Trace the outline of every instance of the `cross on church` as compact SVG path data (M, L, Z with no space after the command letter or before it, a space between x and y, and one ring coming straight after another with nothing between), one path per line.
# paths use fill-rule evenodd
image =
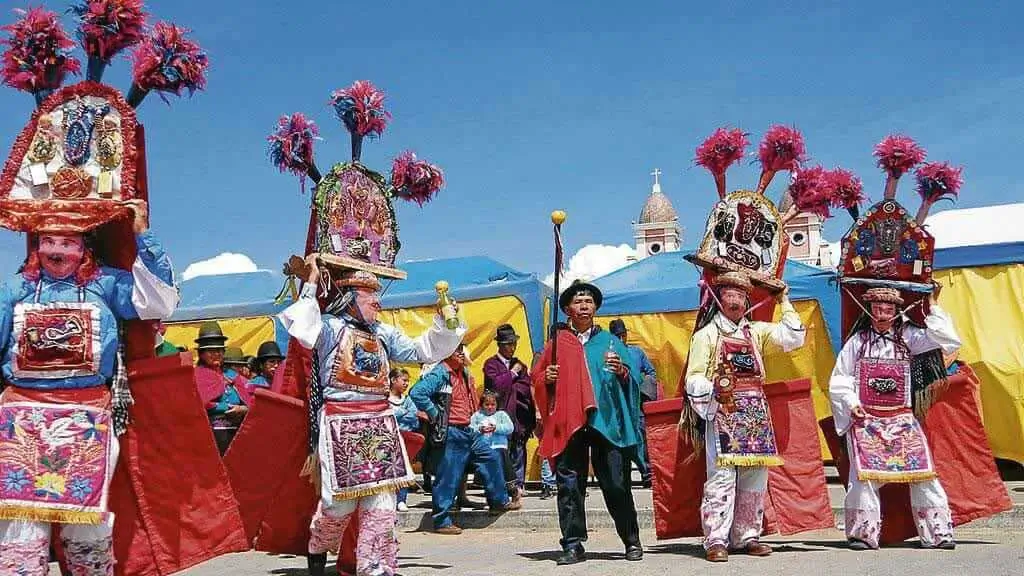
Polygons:
M650 174L655 177L653 178L655 179L654 183L656 186L659 185L659 177L662 172L657 168L655 168L653 172Z

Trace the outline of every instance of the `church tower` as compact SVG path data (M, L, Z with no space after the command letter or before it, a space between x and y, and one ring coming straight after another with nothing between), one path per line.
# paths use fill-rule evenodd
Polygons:
M633 222L634 235L636 246L636 259L640 260L662 252L672 252L681 250L682 230L678 222L678 216L668 197L662 192L659 179L661 172L658 168L651 174L654 178L652 190L643 207L638 222Z
M823 220L815 214L807 212L801 212L785 225L784 232L789 238L790 243L787 256L788 259L798 261L815 267L828 268L833 267L831 251L828 244L822 235ZM787 189L783 195L779 212L784 214L792 204L792 198Z

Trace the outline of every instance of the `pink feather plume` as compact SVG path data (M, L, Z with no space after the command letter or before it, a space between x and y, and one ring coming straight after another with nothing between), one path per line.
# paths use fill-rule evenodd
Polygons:
M829 186L829 175L821 166L815 166L810 168L799 170L789 189L791 195L795 205L799 212L808 212L816 214L825 219L829 218L831 214L829 209L833 201L832 191Z
M696 149L695 163L710 171L715 180L719 195L724 198L726 192L725 183L725 173L730 166L744 156L746 147L749 143L747 136L743 131L737 128L733 129L719 128Z
M409 150L399 155L393 162L391 179L396 195L406 200L414 201L421 206L430 200L444 184L444 178L443 171L437 166L418 159L414 153Z
M155 90L161 93L172 93L180 96L183 90L187 90L190 95L205 88L208 63L207 56L196 42L186 37L189 30L167 22L159 22L154 27L152 33L141 41L133 53L133 87L145 92Z
M850 210L861 205L866 199L863 190L863 185L859 178L853 172L840 167L825 173L825 184L831 193L833 206Z
M890 176L897 179L916 165L923 161L926 156L926 151L911 138L903 135L894 134L883 139L874 149L874 155L877 159L877 164Z
M802 135L797 129L782 125L774 125L767 131L759 147L759 158L764 172L793 171L797 170L802 162L806 161L806 152L805 145Z
M330 102L337 116L351 133L358 136L381 136L391 116L384 108L384 102L385 94L368 81L361 80L355 82L348 88L336 90L332 94Z
M57 14L39 7L27 10L15 10L23 17L15 23L0 28L10 35L0 41L0 45L6 46L2 56L2 67L0 71L4 84L34 94L59 88L67 74L79 74L80 62L69 54L75 44L61 26Z
M88 56L107 63L119 52L138 43L144 38L147 14L144 10L142 0L85 0L69 9L76 15L80 23L78 33L79 41Z
M306 177L310 168L314 166L314 142L319 136L318 128L314 122L308 119L301 113L296 113L289 116L281 116L273 133L267 137L269 144L269 155L272 163L282 172L288 171L300 177L304 189Z
M955 167L946 162L933 162L922 165L916 171L917 191L925 203L933 203L944 198L956 198L963 182L962 175L963 167Z

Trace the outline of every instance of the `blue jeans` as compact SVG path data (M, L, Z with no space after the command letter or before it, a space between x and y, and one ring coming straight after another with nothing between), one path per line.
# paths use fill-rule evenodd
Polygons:
M554 487L556 486L556 477L549 464L549 460L543 457L541 460L541 472L540 470L542 484L545 486Z
M407 497L409 492L409 488L400 488L397 494L397 503L403 503L407 502Z
M493 508L504 507L509 501L504 484L504 478L501 459L498 453L491 448L489 440L479 433L471 430L467 427L450 426L441 457L434 470L432 498L432 516L435 529L452 525L451 511L456 499L467 463L474 464L476 472L482 479L488 503Z

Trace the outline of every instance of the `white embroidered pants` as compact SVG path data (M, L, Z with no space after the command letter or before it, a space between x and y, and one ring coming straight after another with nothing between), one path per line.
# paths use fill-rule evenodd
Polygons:
M707 422L708 431L705 435L705 450L707 473L707 480L704 486L701 513L705 549L718 545L735 548L741 548L759 539L762 530L764 509L763 504L768 478L767 467L717 467L718 448L713 422Z
M0 521L0 576L47 576L49 572L49 554L51 530L51 523L22 520ZM113 518L112 514L106 523L93 525L67 524L61 525L59 532L71 576L112 576L114 572L114 562L112 538ZM117 461L119 445L115 440L112 444L109 456L109 464L112 470Z
M397 570L397 538L395 533L396 517L396 495L393 491L379 494L335 502L328 506L321 501L311 522L311 533L308 550L311 555L338 551L345 531L354 513L358 510L359 531L356 546L356 576L393 576Z
M909 484L912 512L919 537L923 547L934 547L942 542L953 541L953 528L947 496L938 478ZM874 481L860 481L855 471L851 469L844 505L845 513L845 531L848 539L860 540L873 548L878 548L882 521L879 490L886 483ZM853 454L852 442L847 434L847 444L848 454Z

